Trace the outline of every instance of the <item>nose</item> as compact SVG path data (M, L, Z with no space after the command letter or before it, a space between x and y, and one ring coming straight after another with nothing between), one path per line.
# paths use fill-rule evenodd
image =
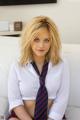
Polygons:
M41 41L39 44L39 47L43 47L44 45L43 41L42 43Z

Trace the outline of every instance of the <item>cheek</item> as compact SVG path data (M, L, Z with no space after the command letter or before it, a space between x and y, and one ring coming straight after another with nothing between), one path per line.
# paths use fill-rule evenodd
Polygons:
M31 46L32 51L35 51L36 47L33 43Z
M46 49L47 49L47 52L50 50L51 46L52 45L48 45Z
M45 48L50 49L51 45L52 44L49 44L45 46L47 47Z

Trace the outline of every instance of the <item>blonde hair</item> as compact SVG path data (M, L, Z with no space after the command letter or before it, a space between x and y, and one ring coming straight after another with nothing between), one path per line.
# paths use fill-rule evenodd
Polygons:
M30 43L31 45L31 40L34 39L34 34L37 32L35 31L42 27L46 27L48 30L50 34L51 44L50 50L49 51L46 56L47 61L48 60L50 60L53 62L51 63L58 64L61 59L60 56L60 52L61 44L59 34L57 28L55 24L49 17L43 16L36 16L38 17L34 17L25 27L22 32L21 39L21 47L20 45L21 49L21 54L19 63L22 65L27 64L29 60L30 60L34 59L32 57L32 53Z

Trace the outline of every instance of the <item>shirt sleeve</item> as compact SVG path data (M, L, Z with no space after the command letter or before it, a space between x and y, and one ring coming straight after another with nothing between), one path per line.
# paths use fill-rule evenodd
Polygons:
M12 65L9 73L8 82L8 95L9 107L9 111L10 111L15 107L20 106L18 105L23 105L23 103L20 91L19 86L19 82L16 71L15 66L16 65Z
M61 81L60 86L57 93L56 97L53 103L49 112L49 113L48 117L54 120L62 120L63 117L65 113L66 108L68 103L69 93L69 78L70 80L69 75L69 71L68 62L65 60L63 64L62 74L61 77Z

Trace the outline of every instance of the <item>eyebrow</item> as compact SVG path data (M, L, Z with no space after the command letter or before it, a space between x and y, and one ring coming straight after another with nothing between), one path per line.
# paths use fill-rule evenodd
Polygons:
M49 38L44 38L49 40L51 39Z
M50 40L50 37L46 37L48 38L43 38L46 39ZM35 39L39 39L38 35L37 37L33 38Z

